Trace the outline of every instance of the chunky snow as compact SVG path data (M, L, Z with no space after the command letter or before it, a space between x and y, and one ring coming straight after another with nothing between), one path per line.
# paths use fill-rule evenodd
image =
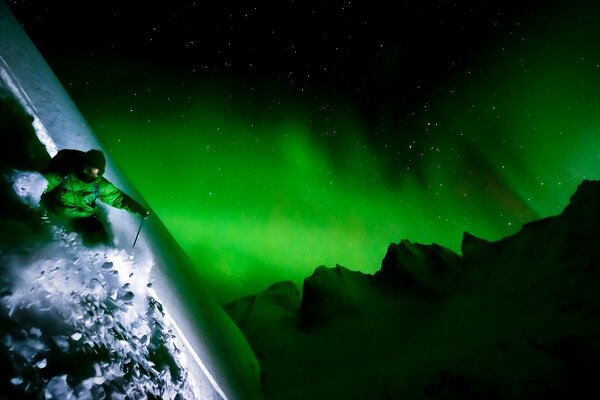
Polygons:
M12 171L8 178L19 199L40 219L43 228L34 241L24 240L21 246L0 255L1 274L0 279L0 338L6 366L5 376L9 383L8 393L24 398L33 398L58 399L136 399L150 398L171 399L190 399L196 397L178 347L178 340L164 316L163 307L149 293L151 260L139 252L102 246L84 247L76 234L52 223L37 204L46 182L41 175L31 172Z

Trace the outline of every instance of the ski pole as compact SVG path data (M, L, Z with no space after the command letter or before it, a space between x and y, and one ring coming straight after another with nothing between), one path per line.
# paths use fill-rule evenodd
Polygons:
M134 248L136 244L140 233L144 222L145 218L142 218L139 228L135 237L135 239L132 246L132 250Z

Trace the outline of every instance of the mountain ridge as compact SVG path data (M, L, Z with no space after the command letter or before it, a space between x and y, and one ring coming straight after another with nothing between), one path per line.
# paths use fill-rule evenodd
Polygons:
M339 265L333 268L319 266L304 282L302 295L291 282L277 283L263 292L230 303L224 307L247 337L263 366L266 398L357 398L496 398L501 399L562 398L597 390L589 371L600 365L600 303L594 295L600 288L600 254L597 247L600 237L600 181L583 180L560 214L527 223L515 234L493 242L464 233L460 255L438 244L425 245L404 240L389 245L380 270L373 274L351 271Z

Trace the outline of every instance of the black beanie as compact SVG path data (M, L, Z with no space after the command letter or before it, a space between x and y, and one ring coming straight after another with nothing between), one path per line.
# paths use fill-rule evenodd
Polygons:
M86 166L98 168L100 170L100 174L103 174L105 172L106 162L104 154L98 150L90 150L85 154Z

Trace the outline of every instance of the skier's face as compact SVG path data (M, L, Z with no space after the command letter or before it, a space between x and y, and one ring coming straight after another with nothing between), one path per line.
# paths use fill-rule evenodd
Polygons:
M98 168L92 167L86 167L85 169L84 167L83 173L84 177L91 181L92 180L94 180L98 178L100 171Z

